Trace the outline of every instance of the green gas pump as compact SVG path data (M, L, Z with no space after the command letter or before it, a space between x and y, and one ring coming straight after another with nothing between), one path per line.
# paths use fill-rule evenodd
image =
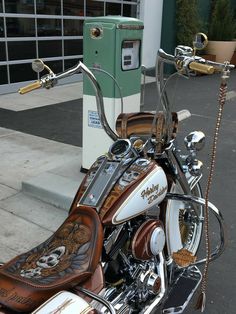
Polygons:
M83 44L84 50L84 62L92 71L96 77L101 87L104 98L104 104L107 120L113 130L114 130L117 116L122 112L140 112L141 67L141 60L143 24L140 20L132 18L117 16L106 16L87 19L84 24L84 40ZM83 96L83 143L82 168L88 169L96 157L106 152L112 141L103 130L101 126L97 111L94 91L88 80L84 77ZM123 106L119 95L122 94L123 100Z

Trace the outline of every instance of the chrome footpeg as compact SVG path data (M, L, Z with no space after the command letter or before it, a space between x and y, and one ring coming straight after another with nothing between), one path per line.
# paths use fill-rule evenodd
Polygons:
M201 281L202 277L202 275L200 271L196 266L192 266L185 270L176 281L173 286L171 290L168 298L166 302L163 307L162 312L163 314L176 313L183 313L184 310L188 304Z

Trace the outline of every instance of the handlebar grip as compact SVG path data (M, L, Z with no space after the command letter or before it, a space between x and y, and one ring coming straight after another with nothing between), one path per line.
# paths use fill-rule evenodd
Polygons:
M40 88L42 85L41 81L37 80L39 81L35 81L35 82L28 85L24 87L20 88L18 92L21 94L24 94L34 90Z
M192 70L205 74L213 74L214 72L214 67L209 65L204 64L196 62L192 62L189 64L189 68Z

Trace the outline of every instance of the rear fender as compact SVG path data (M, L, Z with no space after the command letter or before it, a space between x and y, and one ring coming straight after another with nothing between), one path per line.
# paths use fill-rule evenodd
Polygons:
M70 314L74 313L79 314L83 313L84 314L89 314L96 313L96 311L83 299L81 297L74 294L70 292L65 291L61 291L52 297L44 303L31 314L35 314L56 313L62 313L66 314Z

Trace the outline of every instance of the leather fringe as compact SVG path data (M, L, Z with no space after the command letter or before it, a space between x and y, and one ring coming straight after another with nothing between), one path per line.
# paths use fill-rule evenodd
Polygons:
M201 312L204 312L206 303L206 293L202 291L199 296L197 302L195 306L195 310L201 310Z

